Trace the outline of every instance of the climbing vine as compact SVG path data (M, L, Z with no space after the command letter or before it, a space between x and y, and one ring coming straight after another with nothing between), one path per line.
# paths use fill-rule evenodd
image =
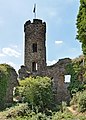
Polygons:
M84 64L83 66L83 62L82 57L78 57L80 58L77 58L73 60L72 59L72 63L68 64L66 68L68 72L71 76L71 81L68 88L70 90L71 94L76 93L78 91L79 91L83 90L84 86L84 82L83 81L84 77L85 69L86 68Z
M6 64L0 64L0 109L4 108L5 103L5 99L7 87L7 84L9 80L10 72L10 66Z

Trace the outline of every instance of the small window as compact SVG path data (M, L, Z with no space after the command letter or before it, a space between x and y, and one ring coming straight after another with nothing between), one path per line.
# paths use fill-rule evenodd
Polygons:
M37 43L34 43L32 46L32 50L33 52L37 52Z
M32 62L32 71L35 72L37 71L37 63L36 62Z
M37 67L37 62L36 65L36 72L38 68Z
M69 83L71 78L71 75L65 75L65 83Z

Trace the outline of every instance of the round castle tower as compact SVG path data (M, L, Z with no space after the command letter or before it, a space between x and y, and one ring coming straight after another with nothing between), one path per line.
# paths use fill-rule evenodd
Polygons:
M46 37L46 23L39 19L33 19L33 20L32 24L30 20L26 22L24 26L25 38L25 47L24 60L24 64L28 69L28 71L32 73L36 73L41 74L41 71L45 70L46 64L46 43L45 45Z

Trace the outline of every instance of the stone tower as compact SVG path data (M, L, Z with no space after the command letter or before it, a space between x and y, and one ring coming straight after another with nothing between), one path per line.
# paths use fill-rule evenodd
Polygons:
M44 72L46 65L46 23L39 19L33 19L33 20L32 24L30 20L26 22L24 26L25 38L25 45L24 62L25 66L27 66L29 72L34 73L40 75L43 70Z

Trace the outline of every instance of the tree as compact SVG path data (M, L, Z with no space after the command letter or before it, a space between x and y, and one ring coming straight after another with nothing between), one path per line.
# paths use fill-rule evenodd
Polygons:
M76 38L82 43L82 49L85 56L86 54L86 0L80 0L80 4L79 11L77 17L77 24L76 22L77 30L77 34Z
M21 84L19 85L21 86L17 87L16 91L17 89L17 96L19 91L19 93L23 98L24 96L24 102L28 102L28 105L32 107L33 110L34 108L38 107L42 110L44 111L44 109L49 108L52 102L53 95L52 92L52 88L51 79L47 77L38 77L34 78L31 77L27 78L25 80L21 80L19 83Z

